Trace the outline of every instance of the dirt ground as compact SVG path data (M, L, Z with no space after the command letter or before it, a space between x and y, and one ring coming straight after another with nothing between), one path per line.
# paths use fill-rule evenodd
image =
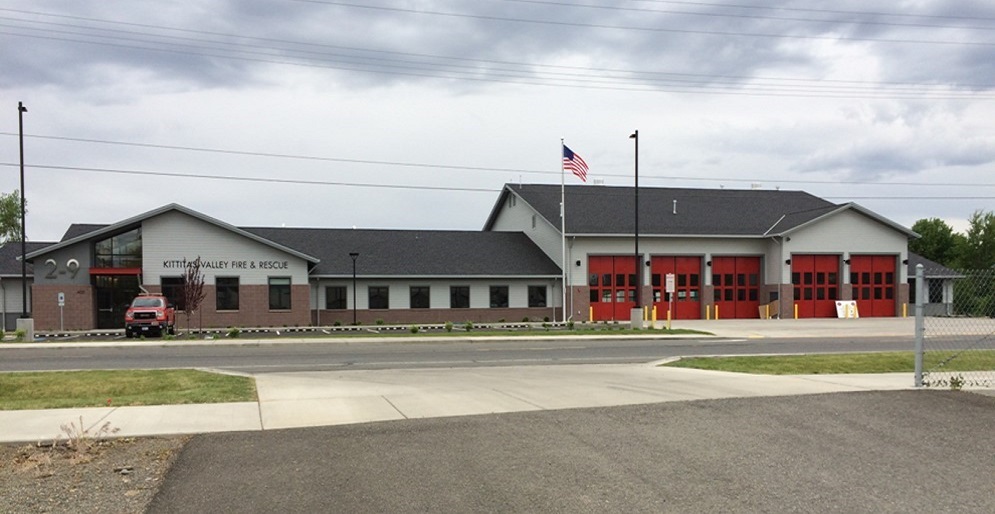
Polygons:
M165 475L189 437L176 436L78 441L74 444L39 445L35 444L14 444L0 445L0 513L142 513L159 488Z

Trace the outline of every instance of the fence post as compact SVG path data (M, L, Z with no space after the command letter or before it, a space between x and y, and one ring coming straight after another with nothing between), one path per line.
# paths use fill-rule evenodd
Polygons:
M915 275L915 337L915 387L919 388L923 386L924 319L924 269L922 264L917 264Z

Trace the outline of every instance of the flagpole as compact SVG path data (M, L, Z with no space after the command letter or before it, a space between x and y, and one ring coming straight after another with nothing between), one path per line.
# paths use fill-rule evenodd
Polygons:
M565 143L561 137L560 159L561 169L561 201L560 205L561 223L561 248L562 252L561 267L562 272L561 281L561 287L562 301L561 305L562 315L562 320L564 323L568 320L567 313L567 307L566 303L567 295L566 291L567 287L567 265L566 248L565 225L565 173L563 160Z

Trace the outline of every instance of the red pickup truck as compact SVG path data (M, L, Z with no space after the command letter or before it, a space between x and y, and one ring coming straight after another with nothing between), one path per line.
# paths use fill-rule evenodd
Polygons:
M175 333L175 308L165 296L152 294L138 296L134 299L125 314L125 337L130 338L150 334L162 335Z

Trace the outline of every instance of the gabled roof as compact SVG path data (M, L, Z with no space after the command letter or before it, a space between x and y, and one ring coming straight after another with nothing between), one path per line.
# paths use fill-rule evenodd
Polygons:
M525 234L518 232L489 232L467 231L290 228L244 228L250 233L320 257L320 262L311 274L319 276L351 276L353 262L349 254L353 252L359 253L356 263L357 276L423 276L428 277L451 276L559 276L560 268L542 252Z
M6 277L11 276L20 278L21 274L21 266L20 262L21 252L21 246L20 242L8 242L0 246L0 277ZM26 250L28 254L35 251L45 248L54 244L51 242L32 242L30 241L26 243ZM32 277L33 273L32 263L29 260L26 267L27 275Z
M924 278L935 278L939 279L948 278L965 278L964 274L947 267L913 252L909 252L907 271L910 280L914 280L916 273L916 265L923 264Z
M858 204L851 202L834 207L819 215L800 223L796 224L790 228L780 231L780 234L787 234L801 229L808 225L848 210L853 210L890 227L897 231L905 233L909 237L919 237L919 235L910 229L896 223Z
M117 233L140 225L142 221L173 211L180 212L208 223L248 238L268 246L295 256L312 263L317 263L318 259L294 249L279 244L188 208L178 204L171 203L128 219L109 225L75 225L80 233L76 234L71 228L64 237L62 241L29 253L26 257L30 260L53 251L85 241L104 236L110 236ZM99 227L88 231L84 229Z
M646 235L669 236L761 237L784 234L824 217L849 209L854 209L896 229L914 235L908 230L855 204L838 205L801 191L768 190L708 189L639 187L639 232ZM634 217L635 189L631 187L589 186L565 186L566 235L633 235L635 223ZM506 184L483 228L490 231L511 194L528 205L555 227L560 227L560 186L532 184L526 185Z

